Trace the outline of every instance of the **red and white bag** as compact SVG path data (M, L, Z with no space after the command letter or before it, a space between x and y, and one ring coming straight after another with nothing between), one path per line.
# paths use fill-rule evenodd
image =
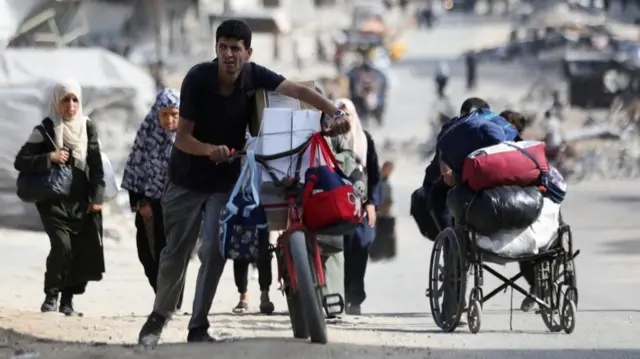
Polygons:
M329 145L321 134L317 133L312 136L310 145L311 157L310 165L305 174L305 183L302 195L302 221L309 230L318 234L333 235L347 235L353 232L362 222L362 207L352 185L348 180L347 176L343 173ZM325 164L315 158L317 154L322 158Z
M545 153L545 143L537 141L529 141L513 142L509 141L477 150L468 155L464 162L462 170L462 180L473 190L477 191L508 185L522 186L539 185L541 174L550 171Z

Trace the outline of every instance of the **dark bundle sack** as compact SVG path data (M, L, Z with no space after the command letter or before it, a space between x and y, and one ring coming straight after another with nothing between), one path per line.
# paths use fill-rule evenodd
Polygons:
M541 212L543 204L543 196L538 187L503 186L477 192L473 191L465 185L458 185L450 190L447 197L447 204L457 224L465 225L483 235L490 235L502 230L508 230L526 228L536 221Z

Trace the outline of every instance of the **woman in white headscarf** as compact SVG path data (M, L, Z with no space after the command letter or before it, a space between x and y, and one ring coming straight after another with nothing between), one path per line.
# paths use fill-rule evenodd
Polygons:
M71 166L73 178L69 195L61 199L42 201L35 203L45 230L50 240L51 248L47 258L44 284L45 300L41 307L41 312L50 312L58 310L68 316L82 316L73 307L73 296L84 293L88 281L100 281L105 270L102 242L102 206L105 183L98 136L96 127L82 112L82 93L80 85L75 80L65 80L54 86L48 115L34 130L17 155L14 164L16 171L31 173L47 173L55 164Z
M340 163L341 168L351 179L357 192L359 192L364 201L365 218L361 226L356 229L352 235L344 236L343 240L344 258L344 289L347 314L359 315L361 305L366 297L364 282L369 253L369 248L375 237L376 208L380 203L380 183L381 179L379 162L373 139L363 128L353 103L347 99L338 99L337 106L349 114L351 128L349 132L332 140L332 146ZM355 164L349 164L351 156L355 154ZM326 282L329 286L329 278Z
M365 163L367 152L367 139L365 133L354 104L350 99L342 98L335 101L338 107L345 112L349 114L349 119L351 127L349 132L343 135L336 137L335 138L338 143L340 148L348 149L354 152L359 163Z

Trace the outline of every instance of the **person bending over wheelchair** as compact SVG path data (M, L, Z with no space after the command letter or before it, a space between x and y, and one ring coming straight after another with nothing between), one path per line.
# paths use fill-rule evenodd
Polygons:
M449 189L456 184L465 158L472 152L478 149L494 145L504 141L521 141L520 132L522 126L514 127L512 122L497 114L492 114L489 104L485 100L478 98L469 98L463 102L460 111L460 116L452 119L443 125L437 139L437 146L435 156L425 171L425 177L423 183L424 190L431 194L431 207L437 227L441 230L452 225L452 215L447 207L446 200ZM469 120L478 121L477 127L482 129L477 132L484 135L468 135L464 138L448 138L443 142L443 138L458 124ZM535 279L534 276L533 263L520 262L521 270L532 292ZM525 298L521 306L522 311L531 311L535 306L535 302ZM488 114L479 120L471 117L479 113L484 113ZM515 113L509 112L514 118L522 115Z

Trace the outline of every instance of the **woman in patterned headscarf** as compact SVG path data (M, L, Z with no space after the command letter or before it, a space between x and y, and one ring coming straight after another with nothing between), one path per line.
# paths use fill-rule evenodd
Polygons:
M168 174L168 165L177 127L179 116L180 92L174 89L163 89L157 96L155 103L139 128L130 154L125 169L121 186L129 191L131 210L136 213L135 224L137 231L137 243L138 257L144 268L145 273L155 293L160 253L166 244L164 230L161 200ZM180 308L182 300L181 296L178 307Z

